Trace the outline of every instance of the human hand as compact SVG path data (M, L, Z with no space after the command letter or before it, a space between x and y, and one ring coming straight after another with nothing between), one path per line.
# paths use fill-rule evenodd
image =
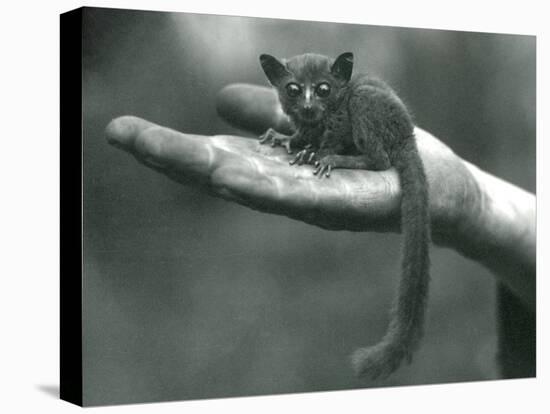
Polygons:
M211 194L263 212L283 215L331 230L370 231L399 231L401 186L396 171L336 170L329 179L319 179L313 173L314 167L306 165L288 165L293 158L284 148L261 145L255 139L224 135L208 137L178 132L132 116L113 119L106 128L106 135L109 143L134 155L138 161L180 183L197 186ZM443 143L419 127L415 132L418 147L428 179L433 242L451 247L491 268L514 291L529 302L534 303L534 285L510 272L510 260L515 265L534 266L534 196L483 172L460 158ZM270 127L287 134L292 130L287 118L280 110L275 93L271 89L250 85L238 84L225 87L218 96L218 113L233 125L258 135Z
M281 147L262 145L255 139L223 135L209 137L177 132L134 117L121 117L112 121L107 128L107 137L110 143L131 153L141 162L179 182L200 187L213 194L264 212L280 214L328 229L360 231L368 230L399 231L400 188L398 176L393 169L379 172L360 170L336 170L329 179L319 179L313 173L314 167L288 164L294 157ZM289 122L279 108L276 97L270 89L248 85L231 85L220 92L218 106L220 115L234 125L258 135L270 127L288 133L291 129ZM433 220L443 219L442 226L451 224L455 203L463 204L463 200L456 200L456 194L465 194L455 188L460 182L452 186L442 184L441 175L448 176L458 168L454 154L443 144L425 131L418 129L417 134L418 146L424 162L432 189L431 206Z

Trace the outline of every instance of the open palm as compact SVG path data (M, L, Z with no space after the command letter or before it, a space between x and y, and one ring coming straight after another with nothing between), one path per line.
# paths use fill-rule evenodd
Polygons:
M138 161L178 182L199 187L209 193L263 212L283 215L331 230L370 231L399 231L401 194L398 175L395 171L337 170L328 178L318 180L311 165L289 165L293 157L284 148L261 145L257 139L228 135L204 136L183 133L131 116L123 116L110 122L106 130L107 142L134 155ZM535 200L533 195L482 171L460 158L443 143L418 127L415 132L418 147L428 179L433 242L454 248L463 254L486 265L519 296L532 306L535 302ZM270 88L236 83L225 88L218 95L218 113L232 125L259 135L270 127L289 134L291 126L279 107L276 95ZM518 265L527 271L518 273Z

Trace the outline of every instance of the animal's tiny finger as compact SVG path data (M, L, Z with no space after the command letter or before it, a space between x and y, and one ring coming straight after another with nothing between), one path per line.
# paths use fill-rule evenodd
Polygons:
M294 163L298 163L298 165L301 165L302 163L303 157L305 150L300 150L296 155L295 160L294 158Z
M315 156L315 152L312 152L309 157L307 163L310 164L314 158Z
M267 142L272 141L273 144L274 138L274 131L270 128L264 133L263 138L263 142Z
M299 159L302 152L303 151L299 151L294 158L294 159L289 162L291 164L289 165L294 165Z
M328 165L326 175L327 178L330 177L331 172L332 168L331 165Z
M290 146L290 140L286 140L288 141L285 141L284 146L286 149L288 154L292 154L292 150Z

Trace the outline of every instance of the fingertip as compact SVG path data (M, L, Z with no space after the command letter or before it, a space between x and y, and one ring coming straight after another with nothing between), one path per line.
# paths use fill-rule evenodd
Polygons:
M354 374L355 372L356 377L360 377L363 375L364 371L365 352L364 348L359 348L354 351L350 356L351 367L352 367Z
M138 117L127 115L112 119L105 129L105 136L108 143L116 147L127 148L132 147L135 139L142 131L155 125L155 124Z

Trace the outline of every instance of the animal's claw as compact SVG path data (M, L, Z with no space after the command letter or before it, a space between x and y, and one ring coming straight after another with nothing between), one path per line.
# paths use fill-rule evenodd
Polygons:
M313 172L313 174L318 176L318 178L322 178L324 176L328 178L329 178L332 171L336 166L333 160L330 156L326 156L322 158L322 159L315 162L315 169Z
M315 155L315 152L311 151L312 146L313 145L309 144L308 145L298 152L294 158L294 159L289 162L291 166L292 165L296 164L301 165L305 163L305 164L309 164Z

